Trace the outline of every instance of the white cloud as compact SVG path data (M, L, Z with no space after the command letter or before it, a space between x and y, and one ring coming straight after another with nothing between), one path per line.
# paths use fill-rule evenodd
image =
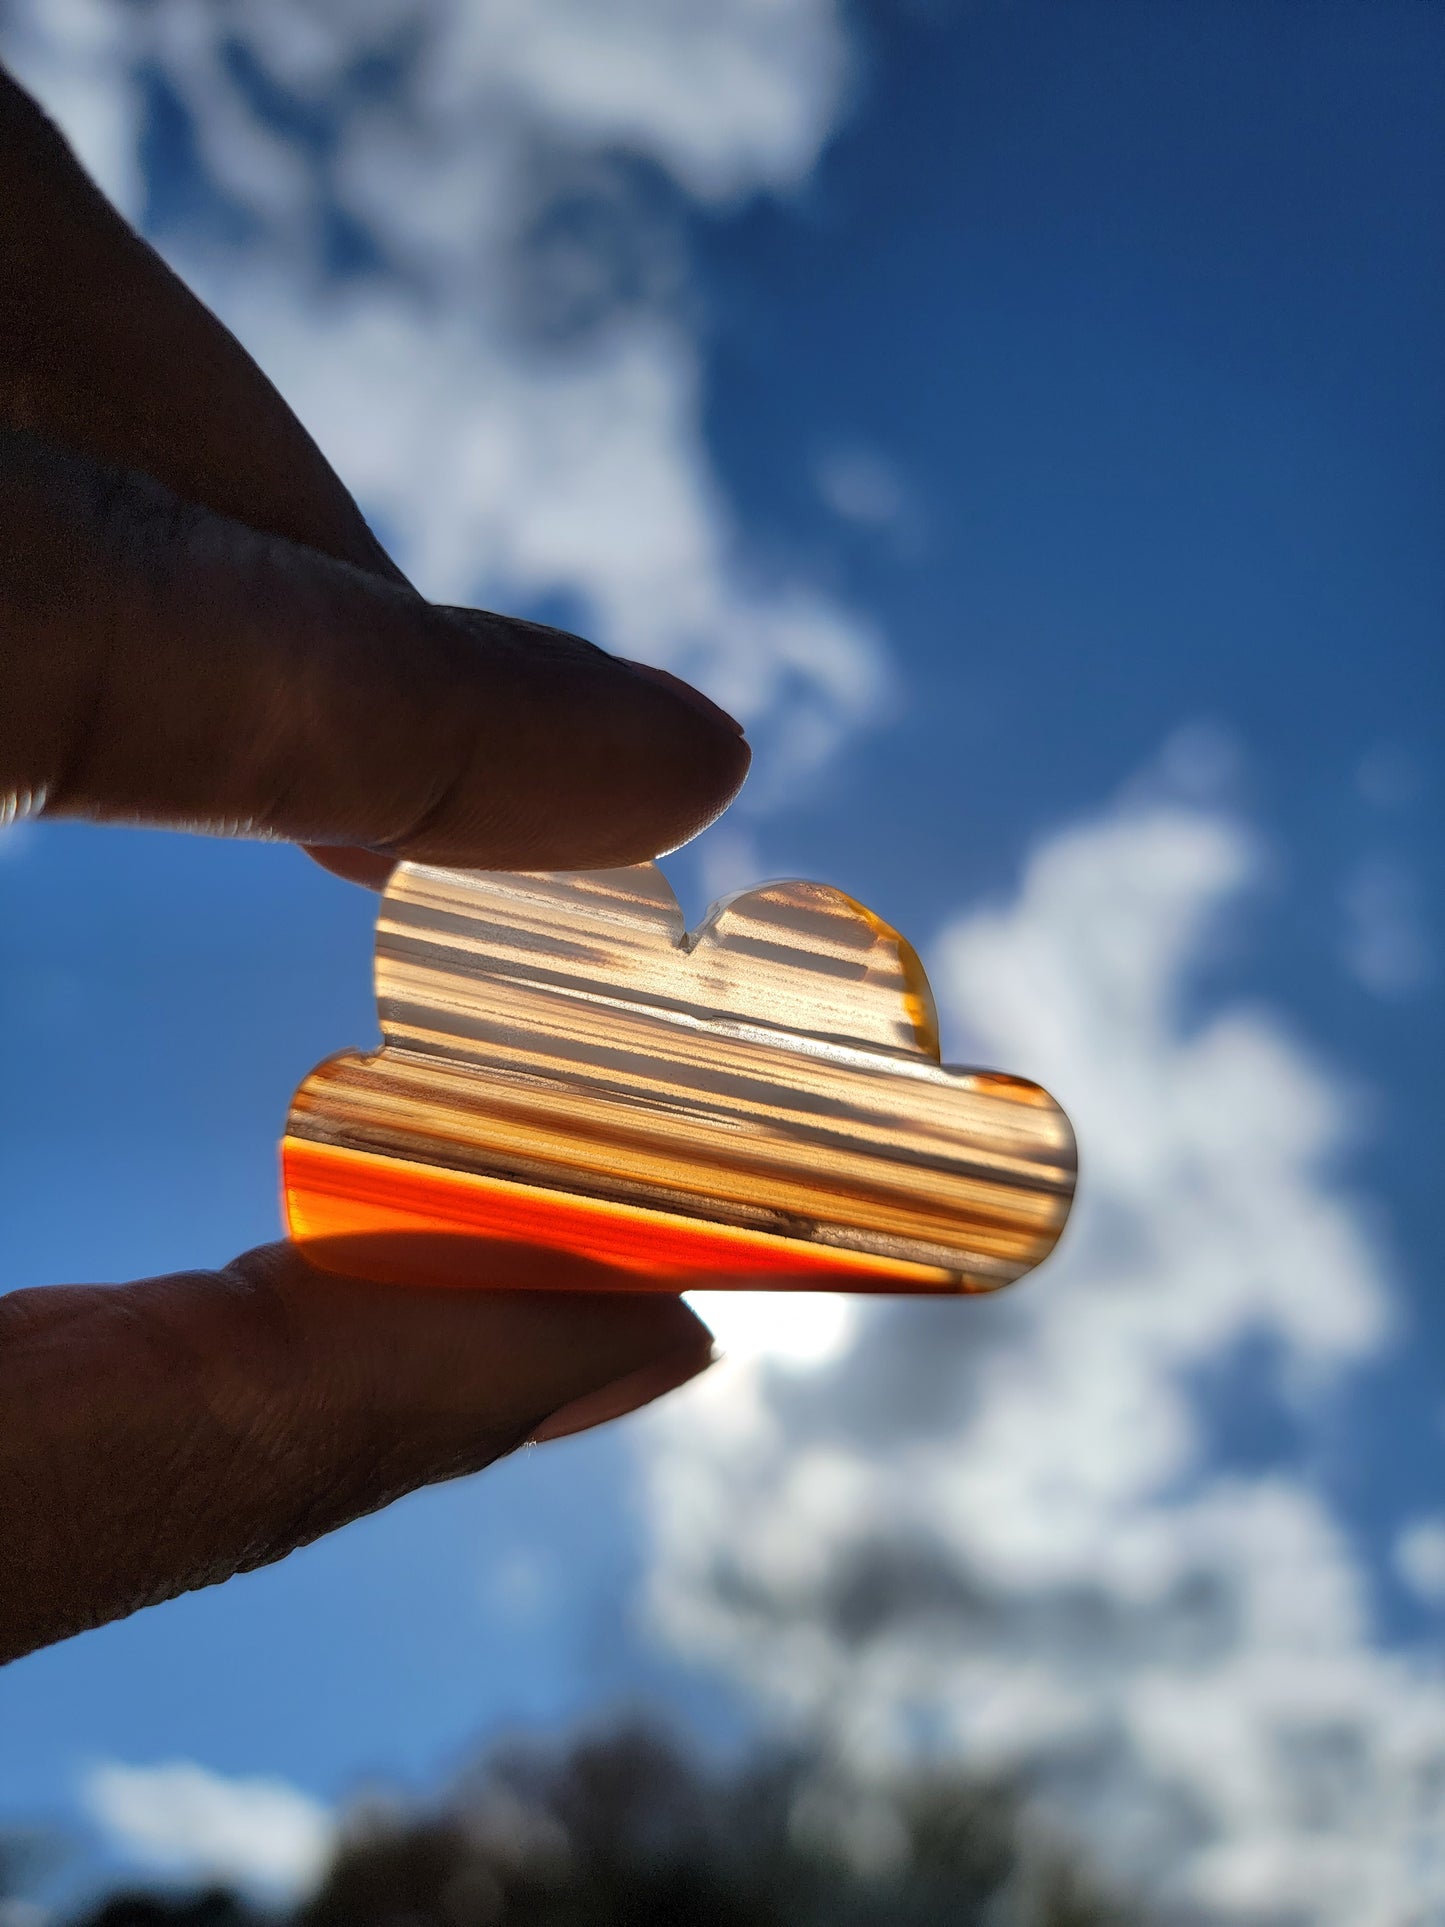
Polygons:
M1428 1516L1413 1521L1399 1533L1394 1550L1396 1568L1403 1581L1425 1604L1445 1607L1445 1516Z
M1011 903L957 917L934 948L934 986L974 1059L1040 1077L1072 1111L1082 1153L1080 1203L1058 1254L1037 1278L993 1300L868 1306L851 1347L813 1373L781 1373L762 1358L722 1367L649 1417L646 1472L656 1542L651 1608L668 1638L749 1683L778 1714L822 1726L865 1764L928 1750L1029 1773L1041 1808L1081 1830L1108 1865L1164 1905L1229 1921L1308 1920L1315 1927L1392 1927L1445 1918L1445 1679L1419 1656L1382 1650L1372 1635L1370 1576L1325 1495L1291 1464L1249 1474L1221 1471L1198 1378L1253 1344L1276 1361L1280 1404L1307 1429L1340 1376L1377 1355L1393 1330L1393 1291L1367 1219L1340 1182L1352 1096L1266 1009L1203 1006L1196 984L1221 920L1264 862L1254 838L1222 809L1169 800L1158 777L1119 806L1040 845Z
M456 7L437 50L431 102L468 107L473 76L486 73L499 93L515 93L583 139L641 147L666 165L692 193L709 200L724 200L756 186L793 184L808 172L839 107L848 62L833 0L722 0L722 4L678 5L675 0L624 0L600 9L588 0L493 0L487 7Z
M755 190L791 188L808 174L845 101L852 59L835 0L718 0L707 6L664 0L625 0L601 10L584 0L492 0L484 7L446 0L152 0L145 8L117 9L101 0L14 0L6 18L7 58L50 100L108 189L131 211L137 206L133 121L117 109L132 101L126 68L149 57L183 90L201 74L220 119L196 128L223 182L274 207L288 173L284 137L266 131L223 84L226 49L258 59L262 71L304 104L323 102L343 92L363 61L409 68L410 92L398 105L424 115L423 137L436 148L481 122L523 114L564 129L575 143L637 150L655 161L702 201L726 201Z
M335 1822L329 1809L284 1781L266 1778L228 1778L188 1761L140 1768L107 1761L89 1769L82 1788L82 1803L119 1852L148 1869L200 1879L216 1878L271 1896L301 1894L314 1887L324 1871L335 1840Z
M133 163L141 68L161 75L188 115L209 181L245 217L242 238L193 227L159 237L169 254L271 372L428 595L498 605L560 596L601 644L692 675L760 736L750 808L762 807L879 711L888 680L882 648L866 624L803 581L763 580L751 571L703 445L697 344L679 298L679 237L665 198L625 157L649 161L700 202L792 189L806 176L843 103L849 52L835 0L725 0L708 7L639 0L599 11L585 0L505 0L479 8L458 0L164 0L118 11L86 0L18 0L3 42L126 206L141 204ZM247 67L322 131L309 146L277 130L240 77ZM328 263L338 221L365 237L366 265L338 281ZM355 79L364 62L390 63L392 81L380 90Z

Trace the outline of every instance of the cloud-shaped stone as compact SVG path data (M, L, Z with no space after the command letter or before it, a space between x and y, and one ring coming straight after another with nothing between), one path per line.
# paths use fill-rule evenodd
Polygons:
M1076 1158L1068 1120L1044 1090L1019 1078L941 1065L932 993L914 951L894 930L844 894L813 883L777 882L724 899L690 935L675 896L655 865L577 874L474 873L403 863L388 884L377 928L376 981L384 1044L376 1055L343 1054L318 1067L296 1093L282 1150L289 1230L319 1260L354 1269L375 1252L377 1275L408 1276L400 1251L422 1252L439 1237L552 1247L622 1268L641 1286L698 1282L872 1290L992 1290L1039 1263L1058 1239L1072 1198ZM431 1257L411 1260L411 1276L435 1275Z

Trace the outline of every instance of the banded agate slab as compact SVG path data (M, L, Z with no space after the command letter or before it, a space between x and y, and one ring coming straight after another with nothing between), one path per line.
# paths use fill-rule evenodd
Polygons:
M1067 1117L1043 1089L1019 1077L942 1065L932 993L914 951L899 934L851 898L817 883L776 882L723 899L690 934L674 894L655 865L580 874L485 874L403 863L388 884L377 925L376 986L384 1044L376 1054L342 1053L319 1066L296 1092L281 1151L289 1233L324 1267L401 1282L487 1282L485 1243L563 1252L596 1265L599 1283L673 1289L685 1284L871 1291L989 1291L1017 1279L1049 1253L1063 1228L1075 1185L1075 1146ZM575 1288L582 1273L551 1267L537 1276Z

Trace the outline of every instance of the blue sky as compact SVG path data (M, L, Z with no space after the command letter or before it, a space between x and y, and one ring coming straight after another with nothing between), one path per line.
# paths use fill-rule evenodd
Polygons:
M728 49L710 91L694 40L639 3L615 30L625 80L597 99L572 84L592 45L571 5L554 8L558 37L498 73L476 54L478 108L440 95L441 156L389 149L397 178L365 164L397 128L366 120L367 87L407 106L413 82L393 49L300 54L260 9L243 29L207 6L198 53L162 8L77 14L81 28L0 7L0 39L156 240L226 313L314 430L422 586L571 620L628 652L672 661L747 715L759 747L756 796L670 868L690 910L713 888L781 872L849 889L921 942L951 1016L954 1054L978 1043L1056 1088L1087 1121L1111 1094L1109 1041L1139 1110L1098 1126L1100 1192L1135 1244L1087 1243L976 1329L1040 1394L1049 1320L1096 1291L1101 1308L1148 1224L1149 1187L1201 1159L1205 1195L1242 1199L1235 1118L1191 1043L1219 1034L1254 1111L1284 1092L1280 1249L1261 1257L1260 1312L1140 1341L1139 1465L1115 1477L1160 1565L1205 1542L1253 1600L1254 1530L1209 1522L1282 1507L1349 1608L1350 1718L1393 1735L1411 1691L1435 1691L1445 1601L1445 1316L1433 1238L1441 1041L1438 935L1445 269L1436 234L1445 119L1438 94L1445 20L1418 5L873 7L843 18L819 1L777 10L781 27L740 2L718 14ZM326 1806L375 1777L426 1785L497 1728L581 1717L640 1694L728 1734L786 1699L669 1546L676 1464L717 1520L747 1487L717 1415L731 1399L767 1398L797 1445L788 1474L840 1434L827 1399L858 1383L841 1340L811 1372L769 1364L766 1320L752 1319L733 1379L680 1417L548 1449L350 1528L281 1566L86 1637L0 1675L0 1817L50 1818L103 1854L139 1851L96 1825L85 1776L100 1762L278 1777ZM373 1034L368 900L282 850L27 825L0 847L0 993L12 1100L0 1128L0 1223L6 1284L116 1277L223 1259L275 1234L274 1140L291 1088L315 1061ZM1293 1894L1304 1849L1280 1818L1266 1877L1221 1850L1175 1877L1195 1900L1239 1913L1273 1880ZM1052 1597L1069 1576L991 1540L960 1496L961 1539L1015 1602ZM1197 1082L1212 1122L1156 1172L1129 1176L1130 1134L1170 1144L1163 1106ZM460 160L477 207L416 217L404 182ZM1008 1001L1026 962L1056 955L1097 995ZM1114 1420L1059 1403L1058 1451L1084 1460ZM1180 1329L1214 1286L1146 1263L1140 1287L1178 1296ZM899 1428L871 1456L854 1440L849 1490L901 1472ZM1403 1922L1409 1892L1381 1858L1369 1903ZM1243 1255L1269 1244L1272 1205L1240 1204ZM1220 1775L1264 1701L1241 1686ZM798 1496L794 1523L838 1550L817 1497ZM1059 1706L1075 1688L1067 1634L1047 1656ZM924 1327L894 1325L880 1356L916 1361ZM541 449L489 481L476 449ZM1166 1013L1153 1030L1133 1020L1155 979ZM445 41L458 10L427 6L422 31Z

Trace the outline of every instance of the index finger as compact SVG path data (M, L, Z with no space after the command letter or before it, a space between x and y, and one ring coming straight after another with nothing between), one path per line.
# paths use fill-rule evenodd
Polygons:
M180 500L149 477L108 468L26 434L0 433L0 789L44 812L382 849L390 855L495 868L598 868L640 861L685 841L723 808L743 779L749 758L736 726L702 698L634 669L571 635L479 612L436 608L402 585Z

